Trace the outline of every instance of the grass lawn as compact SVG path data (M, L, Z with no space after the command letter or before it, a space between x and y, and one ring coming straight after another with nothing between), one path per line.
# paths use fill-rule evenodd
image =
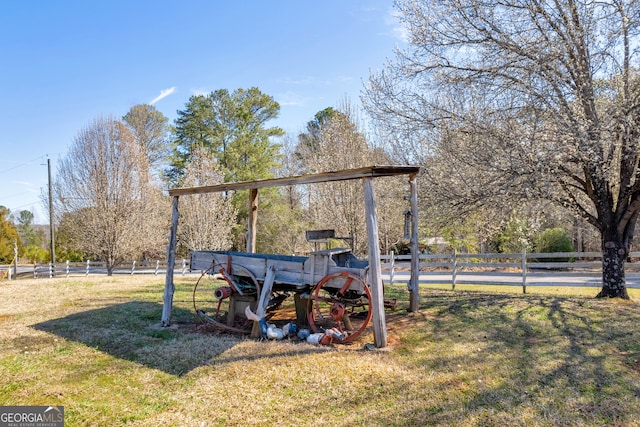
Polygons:
M354 345L320 346L294 341L265 342L207 331L198 325L190 303L194 278L177 277L173 327L158 329L162 309L163 277L139 276L95 277L90 278L22 280L0 283L0 405L64 405L66 426L116 426L120 425L165 426L319 426L390 426L640 426L640 295L631 290L632 301L595 300L596 288L528 288L525 296L518 287L458 287L454 293L445 286L422 287L419 313L407 315L408 295L404 287L386 286L387 297L399 298L399 309L387 314L389 346L382 350L364 351L364 344L374 339L368 332Z

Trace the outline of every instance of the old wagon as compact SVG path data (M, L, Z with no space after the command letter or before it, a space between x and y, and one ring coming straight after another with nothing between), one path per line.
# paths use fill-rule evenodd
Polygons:
M228 283L231 290L219 291L229 293L228 302L232 302L232 296L242 297L245 292L240 283L248 282L248 295L253 291L258 299L257 310L265 310L272 298L272 293L291 291L297 298L297 312L306 312L310 323L316 328L324 328L322 321L331 319L345 330L350 326L353 331L348 336L361 333L370 317L373 324L374 342L377 347L384 347L387 343L380 261L377 220L373 182L373 178L408 175L412 221L411 229L412 265L411 279L409 284L410 298L409 311L418 310L418 255L417 176L421 167L404 165L386 165L365 167L306 175L185 188L170 189L169 194L173 197L171 227L167 252L167 269L161 322L162 326L170 326L175 287L173 280L179 218L179 197L197 194L248 190L249 202L247 229L247 253L213 252L202 251L202 261L195 261L199 267L223 276ZM341 264L341 256L351 259L349 255L341 255L336 252L316 252L307 257L283 258L279 256L256 254L256 231L259 189L280 186L305 185L358 179L363 181L363 194L367 231L368 267L363 264L356 266ZM358 325L356 307L364 314L364 320ZM234 297L231 310L237 309ZM220 306L227 298L217 299ZM305 301L312 307L302 310L305 306ZM296 266L289 271L287 264Z
M288 297L293 296L295 311L295 324L306 327L317 333L332 331L332 340L339 342L349 342L357 338L365 329L371 317L371 293L367 282L368 262L357 259L349 249L340 248L313 252L308 256L295 256L225 251L195 251L191 253L191 268L203 271L204 275L217 275L227 282L226 286L210 288L199 283L194 287L193 298L194 308L198 316L204 321L231 331L249 333L253 327L246 314L246 306L258 315L270 318Z

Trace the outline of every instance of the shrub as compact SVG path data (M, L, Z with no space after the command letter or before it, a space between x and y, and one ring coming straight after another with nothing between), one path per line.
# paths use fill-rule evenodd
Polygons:
M534 246L535 252L542 253L565 252L573 252L574 250L572 239L567 235L564 229L560 228L553 228L545 230L536 236ZM566 262L571 260L564 258L553 258L551 259L541 259L538 261L547 262Z

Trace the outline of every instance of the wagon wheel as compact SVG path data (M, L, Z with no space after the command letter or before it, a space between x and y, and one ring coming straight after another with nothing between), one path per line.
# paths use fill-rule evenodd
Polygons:
M204 272L198 280L193 290L193 304L195 312L202 322L214 325L219 328L236 333L250 333L251 322L246 320L241 312L237 314L232 322L228 320L232 295L240 295L239 289L245 295L255 294L259 286L257 281L252 273L244 267L232 264L231 270L237 274L230 275L218 265ZM221 274L223 280L227 282L226 286L221 284L220 277L214 274Z
M221 274L225 280L234 291L242 295L260 295L260 286L258 281L253 273L245 267L237 264L231 264L229 270L229 271L219 265L214 267L217 273Z
M361 277L352 273L342 272L329 274L319 281L315 288L311 310L308 314L308 318L311 329L315 332L322 332L329 329L335 328L347 335L343 340L334 339L334 341L345 343L355 340L365 329L371 317L370 301L371 297L369 287Z

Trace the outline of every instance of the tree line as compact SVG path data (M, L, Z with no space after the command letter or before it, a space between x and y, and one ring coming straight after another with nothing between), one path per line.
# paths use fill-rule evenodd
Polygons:
M106 262L109 272L124 261L161 258L165 256L171 209L166 189L262 179L350 168L391 162L383 150L372 148L352 107L346 99L340 109L329 107L319 112L295 138L269 123L279 115L279 104L270 96L255 88L241 89L232 92L225 89L191 97L172 123L154 107L146 104L133 106L123 117L99 117L78 132L67 153L58 163L53 185L57 259L74 260L94 259ZM307 253L315 247L305 239L305 230L333 228L357 253L363 255L366 247L365 220L360 186L350 183L325 184L271 189L260 193L257 249L262 252L283 253ZM199 194L183 198L178 239L180 255L186 256L189 250L216 249L245 250L248 210L247 192L229 192L218 194ZM404 206L403 195L404 185L387 181L384 200L379 208L387 213L385 227L388 246L396 242L401 231Z
M216 91L191 97L172 124L151 105L136 105L123 118L99 117L80 132L58 166L54 188L58 248L71 256L99 258L114 266L126 258L164 255L168 225L167 188L259 179L341 169L374 164L419 164L425 170L420 179L420 236L427 251L427 237L441 237L457 250L516 252L523 248L532 249L546 229L561 229L559 240L571 239L574 249L603 251L603 286L599 296L627 298L623 269L631 247L640 206L640 77L638 59L639 1L623 0L550 2L510 0L491 4L477 0L405 0L396 2L397 15L407 34L407 46L397 49L382 69L372 73L362 92L362 110L347 100L318 112L299 135L288 135L269 123L279 115L279 103L257 88ZM313 249L303 238L306 229L334 228L339 236L348 237L357 255L365 251L364 221L359 184L346 182L261 191L257 246L260 252L303 253ZM180 250L244 248L248 198L240 193L198 195L181 201ZM378 188L381 247L386 250L403 247L406 183L397 178L381 181Z

